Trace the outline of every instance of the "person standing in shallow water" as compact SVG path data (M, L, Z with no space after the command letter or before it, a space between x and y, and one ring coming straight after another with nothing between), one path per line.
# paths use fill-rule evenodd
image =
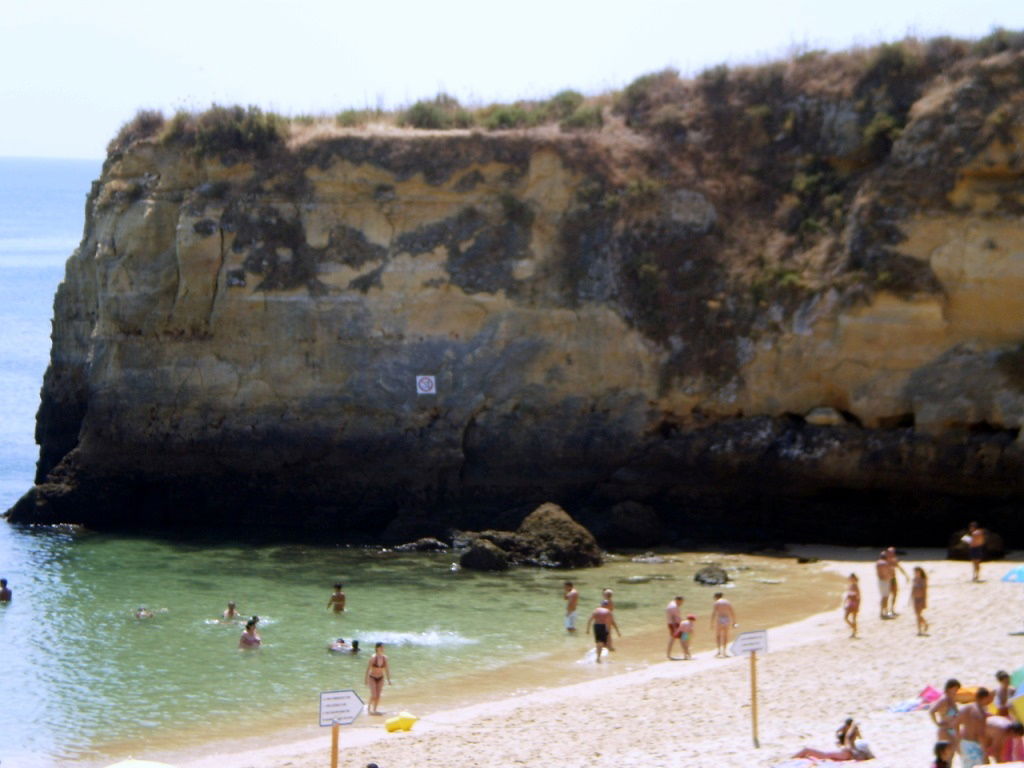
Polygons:
M860 601L860 597L859 580L856 574L850 573L848 585L843 597L844 620L851 629L851 638L857 638L857 616L859 611Z
M383 643L378 641L375 645L374 653L370 658L365 675L365 681L370 691L370 699L367 712L371 715L380 715L379 704L385 679L390 686L391 682L390 670L387 656L383 652Z
M240 637L238 647L243 649L258 648L261 644L261 639L256 629L257 619L254 617L247 622L244 630Z
M595 644L596 663L601 663L601 655L602 649L607 647L610 652L609 642L612 628L621 636L621 632L616 623L608 600L602 600L600 606L594 610L588 620L586 631L589 633L593 625Z
M568 632L572 633L576 631L576 614L579 598L579 594L571 581L564 582L564 599L566 602L565 627Z
M8 587L8 583L6 578L0 578L0 603L9 603L12 599L12 592Z
M345 611L346 601L346 597L344 592L342 583L336 583L334 586L334 592L331 596L327 604L327 608L333 608L333 612L337 614Z
M682 649L682 642L680 639L680 628L682 621L681 607L684 601L683 596L677 596L666 605L666 620L669 636L668 644L666 654L668 659L673 660L671 653L673 644L678 641ZM686 654L684 649L684 659Z

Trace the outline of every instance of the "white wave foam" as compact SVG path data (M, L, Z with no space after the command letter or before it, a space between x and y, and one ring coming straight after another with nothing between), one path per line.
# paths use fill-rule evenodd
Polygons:
M475 645L479 640L463 636L455 632L432 629L420 632L374 631L370 630L358 632L352 631L352 636L360 640L360 646L371 652L375 643L380 642L386 645L437 647Z

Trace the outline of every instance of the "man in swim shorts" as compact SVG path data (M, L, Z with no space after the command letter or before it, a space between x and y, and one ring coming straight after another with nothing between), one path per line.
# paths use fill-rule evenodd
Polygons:
M621 636L621 632L616 623L607 600L603 600L600 606L594 610L588 620L586 631L589 633L592 625L594 634L596 658L597 663L601 662L602 649L607 647L612 627Z
M8 583L6 578L0 578L0 603L7 603L11 602L12 596L12 592L7 585Z
M888 612L892 583L895 573L895 568L889 560L886 550L883 549L875 563L880 597L880 619L886 619L891 618Z
M669 637L666 655L670 660L673 659L671 652L673 644L679 640L680 633L679 629L682 622L681 607L684 601L683 596L677 596L667 604L665 611ZM679 646L683 647L681 641Z
M989 738L986 727L986 722L989 716L987 708L993 699L993 695L987 688L979 687L977 691L975 701L961 708L954 721L958 734L962 768L974 768L987 762L986 758Z
M571 581L564 582L564 599L566 602L565 627L568 632L572 633L576 631L576 614L579 598L579 594Z
M713 605L711 616L711 624L716 637L717 650L716 657L728 657L727 647L729 642L730 629L737 626L734 609L730 602L724 598L723 593L719 592L714 595L715 601Z

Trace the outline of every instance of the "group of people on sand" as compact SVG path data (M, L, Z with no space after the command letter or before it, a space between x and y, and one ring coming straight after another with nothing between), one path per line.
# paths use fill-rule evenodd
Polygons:
M904 579L911 582L911 601L915 612L918 636L927 636L930 626L924 615L927 604L928 581L926 572L919 566L914 567L912 581L900 563L895 548L891 546L881 551L875 563L880 599L880 619L887 620L896 618L896 600L898 593L897 571L903 575ZM858 618L861 602L859 578L855 573L850 573L847 585L842 597L843 620L851 630L850 638L858 637Z
M668 604L665 609L669 637L666 655L669 660L689 660L693 658L689 645L696 627L697 617L692 614L682 615L682 608L685 598L677 594ZM600 603L589 616L585 631L589 634L593 629L596 662L600 664L603 651L615 651L612 635L612 630L621 637L621 632L614 616L614 590L605 588ZM731 630L737 626L734 608L721 592L716 592L711 613L711 626L716 638L716 657L723 658L729 655L727 649ZM572 634L576 631L577 612L580 596L572 581L565 581L563 587L563 598L566 604L565 629ZM678 642L683 656L672 656L672 649Z
M929 714L937 730L937 741L935 745L935 768L949 768L954 754L959 753L962 768L972 768L990 762L1008 762L1024 758L1024 724L1020 723L1010 703L1016 692L1008 673L1000 669L996 674L996 686L994 690L984 687L977 687L972 701L960 706L959 695L961 684L957 679L949 679L945 684L942 696L929 707Z

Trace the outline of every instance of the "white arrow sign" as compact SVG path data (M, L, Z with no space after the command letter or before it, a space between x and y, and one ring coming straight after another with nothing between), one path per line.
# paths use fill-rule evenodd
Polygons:
M337 724L348 725L354 722L363 709L363 702L356 692L352 690L342 690L338 691L320 692L320 726L325 727Z
M768 652L767 632L766 629L740 633L730 647L732 654L737 655L742 653L761 652Z

